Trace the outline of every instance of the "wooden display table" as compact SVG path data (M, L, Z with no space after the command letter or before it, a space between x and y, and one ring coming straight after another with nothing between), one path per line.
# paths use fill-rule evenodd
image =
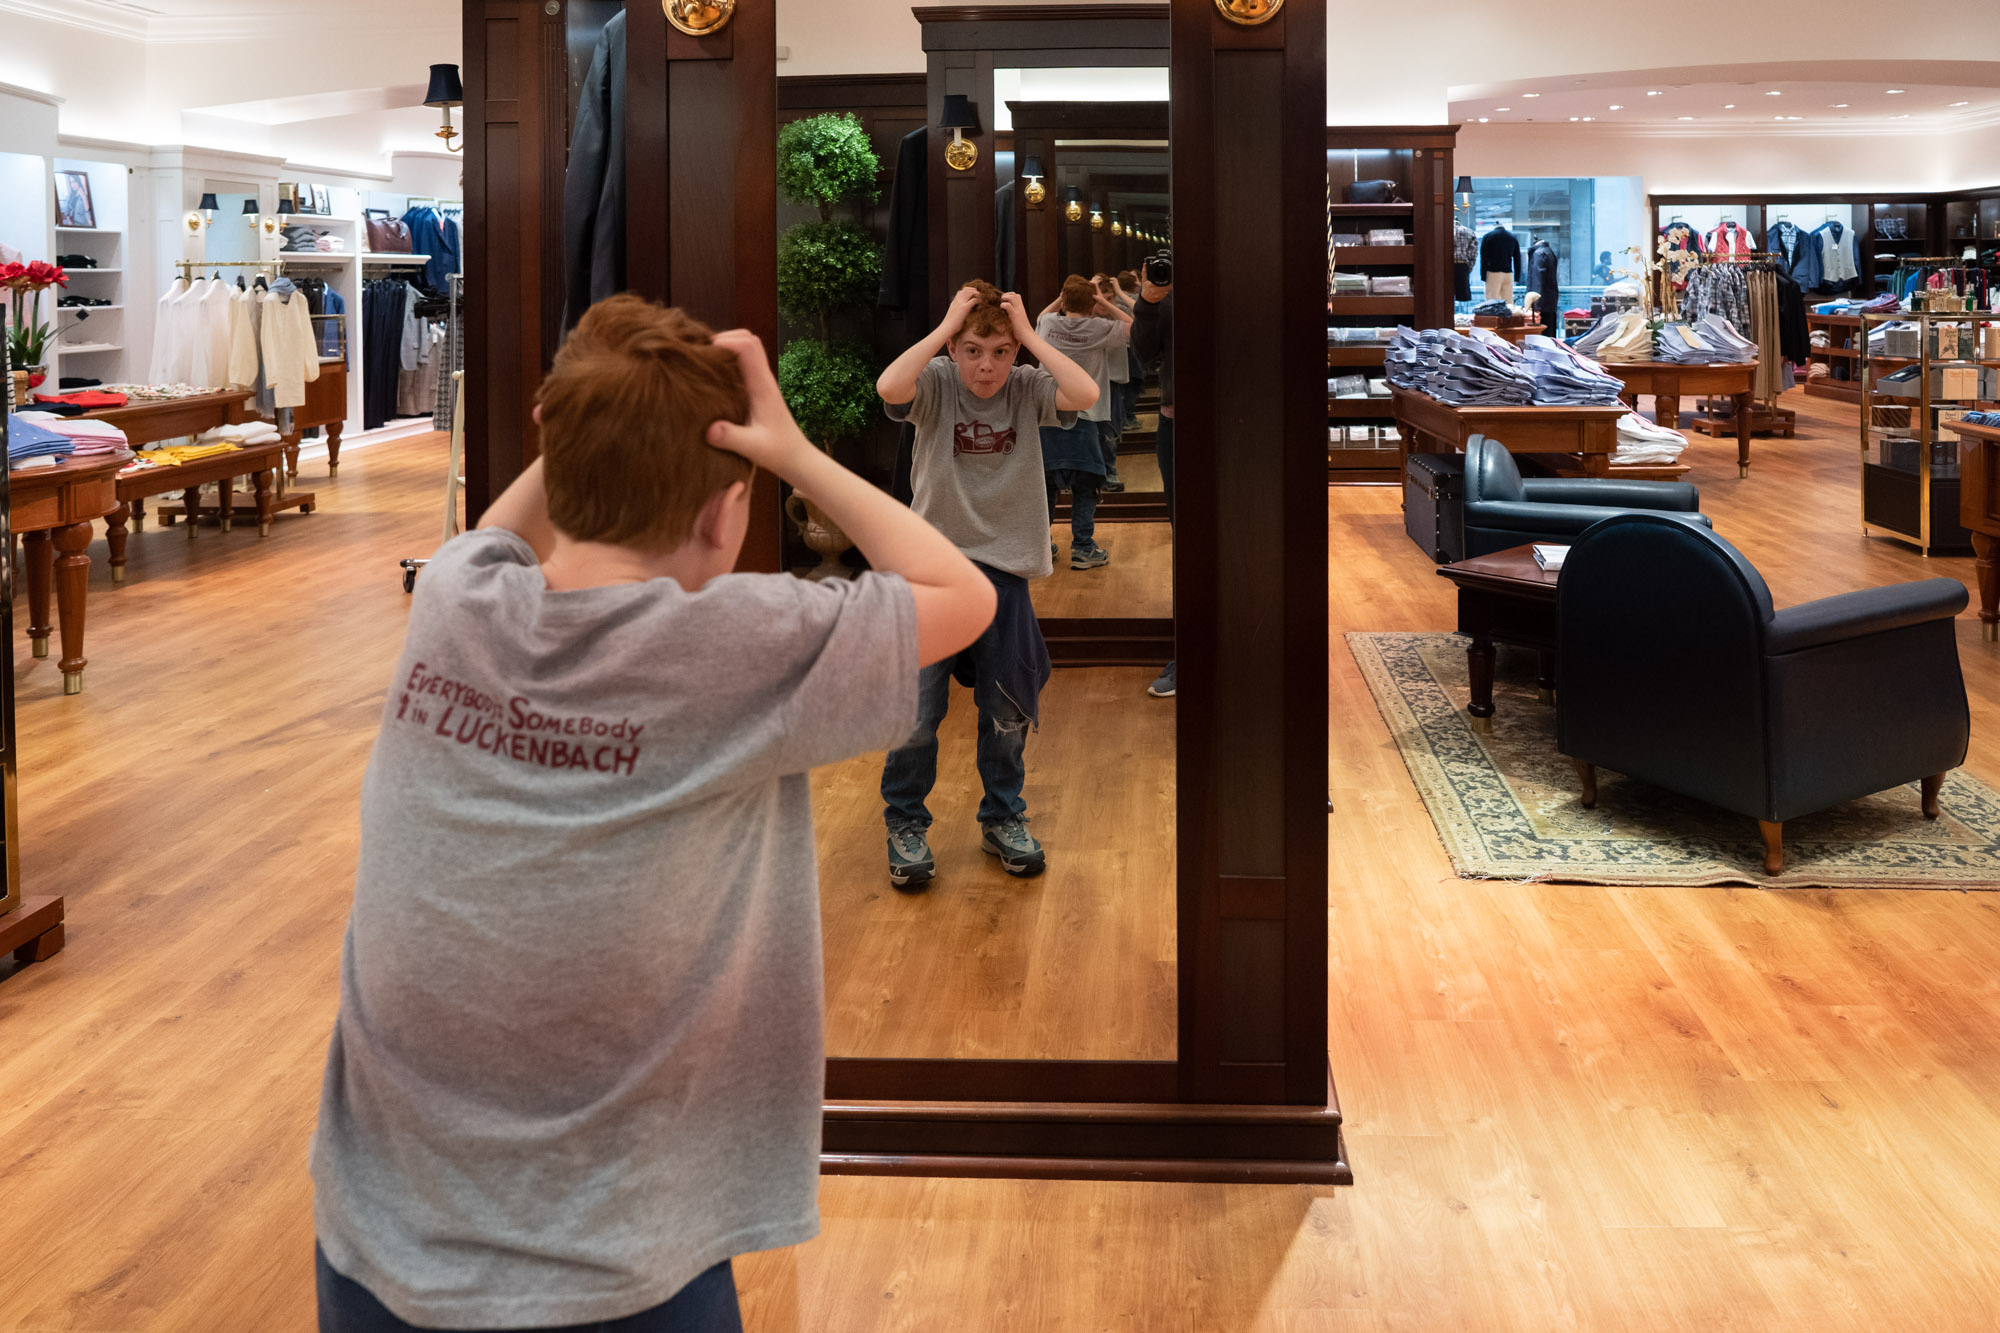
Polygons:
M1407 464L1407 453L1449 453L1462 451L1470 437L1479 433L1500 442L1511 454L1558 454L1574 456L1580 474L1597 478L1613 474L1609 461L1617 445L1617 423L1627 410L1624 405L1571 407L1503 406L1451 406L1425 394L1397 387L1391 400L1401 435L1400 463ZM1621 468L1618 476L1638 475Z
M2000 540L2000 427L1980 426L1957 421L1949 428L1961 438L1960 523L1970 531L1975 553L1979 600L1979 616L1986 641L2000 640L2000 565L1995 565L1996 540Z
M1702 395L1733 400L1736 408L1733 419L1738 445L1739 476L1748 474L1753 415L1753 387L1758 366L1757 362L1686 365L1655 361L1602 363L1604 370L1625 384L1624 399L1635 408L1639 395L1653 395L1656 400L1655 420L1663 427L1677 430L1682 396Z
M198 502L200 488L212 482L220 485L216 515L222 531L229 532L234 509L231 498L233 478L248 475L252 478L260 537L267 536L280 499L276 495L275 474L285 466L286 442L278 440L176 465L150 468L117 478L117 506L107 517L107 532L113 581L123 583L126 558L128 517L148 497L182 493L189 539L197 535L200 513ZM303 513L311 511L312 497L294 492L282 498L284 507L300 506Z
M343 357L321 360L319 378L305 386L306 403L294 411L291 434L287 438L287 471L291 478L297 478L300 441L304 430L314 427L323 428L328 454L328 472L330 477L337 474L348 396L348 369Z
M124 407L106 409L85 414L88 419L100 420L121 429L134 447L195 435L217 427L260 420L245 407L254 394L246 390L226 390L178 399L133 402ZM284 508L298 507L301 512L311 512L317 503L313 493L295 493L285 501ZM134 501L128 515L133 530L143 530L145 517L142 498ZM114 577L122 578L122 554L123 530L117 539L121 558L113 560ZM288 440L292 458L297 458L298 426ZM171 491L146 491L144 497ZM246 468L233 475L243 475L256 469Z
M36 468L10 472L12 530L23 537L30 610L29 636L35 658L48 656L51 584L53 580L63 655L59 661L66 696L81 693L87 660L83 654L90 545L95 520L119 510L115 474L133 458L127 450Z

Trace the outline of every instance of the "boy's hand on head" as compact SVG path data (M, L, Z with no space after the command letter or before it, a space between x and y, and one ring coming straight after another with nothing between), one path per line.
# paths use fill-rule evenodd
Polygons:
M716 334L715 344L735 352L741 364L749 406L748 421L741 425L720 419L711 424L706 434L707 444L742 456L756 466L789 480L799 457L813 449L796 424L782 396L760 339L747 329L737 329Z
M1027 316L1022 298L1016 292L1007 292L1002 295L1001 301L1002 307L1008 315L1017 341L1024 342L1034 333L1034 328Z
M970 287L961 287L953 298L939 327L939 332L948 340L957 337L963 326L969 313L979 300L978 292Z

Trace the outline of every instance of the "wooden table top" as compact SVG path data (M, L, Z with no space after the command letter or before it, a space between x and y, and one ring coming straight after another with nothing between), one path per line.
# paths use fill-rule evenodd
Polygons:
M1533 558L1533 543L1439 567L1436 573L1462 587L1472 587L1540 600L1554 601L1560 571L1544 570Z
M243 447L178 464L162 465L139 470L118 479L118 497L123 502L179 492L207 483L256 473L281 465L286 444L282 439Z
M1709 371L1754 373L1758 365L1757 361L1747 362L1683 363L1652 360L1639 361L1604 361L1599 363L1607 373L1618 375L1625 371L1669 371L1690 372Z
M1616 420L1631 410L1622 404L1573 406L1447 404L1427 394L1399 387L1392 389L1392 401L1405 402L1410 406L1435 409L1466 417L1524 420L1536 419L1581 421Z
M108 453L92 455L81 459L73 458L51 466L9 470L9 487L57 485L96 478L106 473L114 473L130 463L134 456L131 451L122 449Z
M2000 426L1986 426L1969 423L1962 420L1951 422L1949 428L1955 434L1972 437L1991 442L2000 442Z
M220 407L224 409L247 402L254 394L249 390L221 390L183 398L152 400L133 400L123 407L101 409L83 414L84 418L101 421L124 428L130 424L143 422L149 418Z

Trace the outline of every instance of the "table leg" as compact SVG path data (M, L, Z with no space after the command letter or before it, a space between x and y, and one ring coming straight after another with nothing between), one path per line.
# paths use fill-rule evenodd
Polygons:
M325 427L328 456L328 468L330 477L337 474L344 422L333 422Z
M183 495L184 510L183 517L187 530L188 540L194 540L197 536L199 524L199 509L200 487L193 487L186 490Z
M1679 430L1680 395L1676 393L1660 393L1655 396L1656 409L1655 414L1656 423L1670 429Z
M144 499L133 500L130 505L131 525L131 532L143 532L145 519Z
M125 577L126 556L128 536L127 527L130 516L131 508L129 504L123 504L106 516L110 566L113 584L122 584Z
M64 677L64 694L71 695L82 693L84 670L87 660L83 655L89 564L88 548L94 535L93 523L84 522L61 527L53 535L55 548L61 553L56 563L56 589L63 655L59 665Z
M1619 394L1620 401L1624 403L1628 409L1636 411L1638 404L1638 394L1633 389L1626 389Z
M1979 591L1979 618L1981 622L1983 638L1989 642L2000 641L2000 565L1996 565L1995 556L1996 542L1994 536L1975 531L1970 534L1976 557L1975 565Z
M234 478L224 476L218 482L218 515L220 531L226 534L232 530L234 483Z
M274 469L263 469L253 475L259 523L259 537L268 537L275 513ZM278 477L283 477L283 464L281 460L275 471Z
M1550 651L1538 652L1538 684L1540 703L1553 704L1555 700L1556 682L1556 655Z
M29 598L30 618L28 630L33 658L47 658L49 650L48 642L51 632L51 582L54 556L51 532L44 530L24 533L24 559Z
M1746 392L1735 396L1736 421L1739 453L1739 476L1748 476L1752 424L1753 394Z
M1494 715L1493 690L1497 646L1491 638L1474 635L1467 648L1470 689L1468 712L1473 730L1484 733L1491 731L1491 719Z

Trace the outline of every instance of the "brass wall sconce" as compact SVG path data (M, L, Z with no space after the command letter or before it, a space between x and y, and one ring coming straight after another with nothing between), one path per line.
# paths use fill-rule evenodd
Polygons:
M951 169L962 172L971 170L978 160L977 146L963 138L963 132L969 130L977 132L977 120L972 110L969 98L965 95L947 94L939 128L952 130L952 139L945 149L946 163Z
M691 36L708 36L720 31L731 21L737 0L663 0L663 6L667 19L676 30Z
M1090 211L1090 223L1092 231L1100 231L1104 229L1105 221L1103 212L1097 205L1092 205Z
M242 212L245 223L253 231L259 228L261 220L258 200L246 198Z
M1024 193L1025 201L1030 208L1039 208L1045 201L1047 192L1042 183L1043 171L1041 159L1037 156L1030 155L1025 158L1023 173L1026 183Z
M1111 233L1115 237L1124 235L1125 231L1118 213L1114 210L1110 215L1110 227Z
M452 126L451 109L463 105L464 92L457 64L433 64L431 68L431 79L424 105L442 110L443 124L435 136L444 139L448 152L461 152L463 147L453 144L460 134Z
M1083 220L1084 214L1079 192L1071 188L1064 212L1065 218L1072 223L1077 223Z
M1216 8L1226 20L1241 26L1256 26L1267 22L1283 8L1284 0L1215 0Z
M219 206L217 196L210 192L202 195L196 209L187 214L184 221L190 234L199 234L212 223Z

